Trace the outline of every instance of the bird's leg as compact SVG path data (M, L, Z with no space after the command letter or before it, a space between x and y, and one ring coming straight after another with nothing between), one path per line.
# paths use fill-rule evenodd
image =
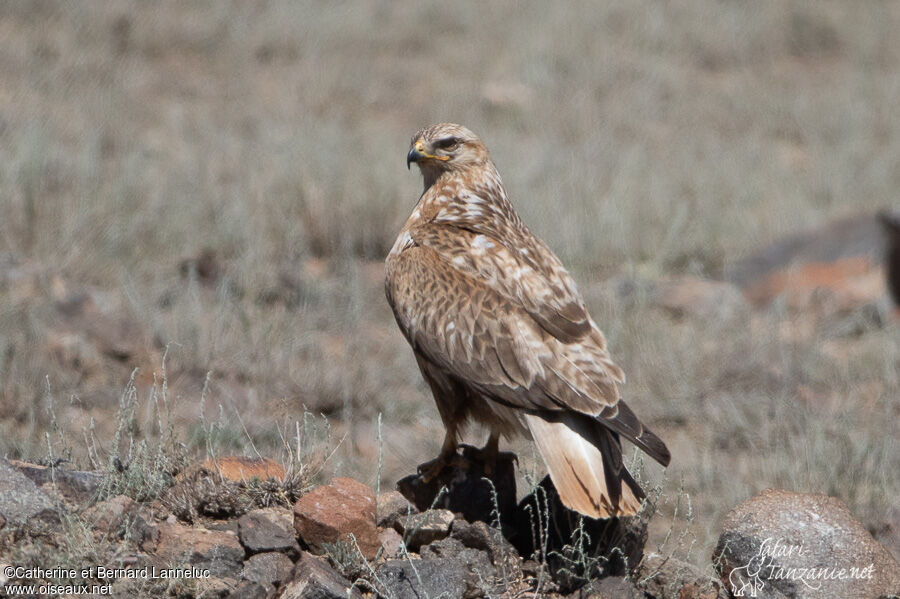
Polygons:
M499 453L499 433L492 431L484 447L478 450L478 458L482 465L484 474L490 476L493 472L496 466L497 460Z
M457 442L455 432L448 430L443 443L441 451L437 458L419 466L418 471L422 479L425 483L429 483L438 476L443 469L452 463L457 454Z

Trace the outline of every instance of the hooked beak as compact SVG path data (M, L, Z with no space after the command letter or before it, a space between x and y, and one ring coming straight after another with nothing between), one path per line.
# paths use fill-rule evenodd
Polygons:
M445 162L451 159L449 156L439 156L430 154L426 151L424 142L421 139L416 141L410 150L407 155L407 165L409 170L411 162L418 163L425 159L431 159Z
M410 166L413 162L417 163L421 160L426 157L420 150L421 142L417 142L417 144L410 149L407 155L406 160L407 165L408 169L412 168Z

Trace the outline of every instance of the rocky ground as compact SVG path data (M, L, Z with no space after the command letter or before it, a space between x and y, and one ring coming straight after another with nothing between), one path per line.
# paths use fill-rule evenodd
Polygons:
M60 458L34 463L0 460L0 562L26 568L3 583L112 585L94 596L267 597L322 598L373 595L392 599L516 596L727 598L734 588L755 589L764 597L885 596L898 592L898 523L862 526L838 498L770 489L737 506L724 519L713 554L688 562L675 550L660 552L647 536L667 526L657 509L660 489L653 489L644 511L636 518L584 522L561 506L546 478L517 493L518 467L508 452L488 481L474 462L469 469L454 469L427 485L415 474L398 480L394 491L380 492L349 477L320 480L323 457L302 456L288 465L262 458L218 457L198 464L178 442L151 450L133 434L136 420L124 394L113 446L124 447L104 470L79 471ZM896 312L890 296L896 270L895 214L832 223L824 229L785 240L745 261L721 281L687 276L669 278L615 277L602 283L602 292L627 303L639 295L676 319L705 318L730 319L779 302L793 318L790 335L827 328L833 338L856 339L869 330L895 326ZM136 336L121 333L130 325L77 293L74 300L57 302L69 334L51 338L52 350L89 372L91 361L133 356ZM785 568L839 566L871 568L863 579L829 580L814 588L796 580L768 579L747 575L771 537L802 549L798 554L778 556ZM32 280L26 267L6 265L4 285L25 293ZM215 277L215 259L203 256L184 267L201 277ZM807 401L820 401L812 388Z
M646 551L647 509L636 517L603 521L583 520L563 507L546 480L517 504L509 454L489 480L475 467L456 466L430 486L413 474L397 484L407 497L395 490L379 493L352 478L337 478L295 497L286 473L276 462L225 457L186 468L157 499L143 501L111 493L110 475L0 460L0 550L4 568L13 564L17 571L0 573L5 584L107 585L88 596L149 597L155 596L314 599L381 597L396 599L507 597L554 597L718 599L747 594L752 584L761 597L888 597L900 591L900 565L835 498L770 489L736 507L728 516L706 571L674 557ZM761 556L772 555L766 568L856 568L853 578L778 577L759 567ZM765 552L772 539L781 539L775 551Z

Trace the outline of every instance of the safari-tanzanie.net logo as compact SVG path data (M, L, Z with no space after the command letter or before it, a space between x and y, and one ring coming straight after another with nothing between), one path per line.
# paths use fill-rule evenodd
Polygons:
M775 584L780 581L798 582L813 590L820 590L824 580L849 580L872 579L875 564L861 565L822 565L818 564L805 567L788 566L781 563L785 558L794 563L802 563L808 555L801 544L790 544L779 538L768 537L761 543L759 551L745 565L731 569L729 580L732 594L736 597L756 597L767 584Z

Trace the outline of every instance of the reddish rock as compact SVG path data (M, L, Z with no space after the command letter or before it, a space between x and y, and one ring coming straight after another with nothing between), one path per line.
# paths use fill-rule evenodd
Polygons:
M341 541L349 541L352 534L366 559L373 559L381 546L375 523L376 502L374 494L371 488L350 478L336 478L331 484L318 487L298 499L294 507L294 528L300 538L314 551L320 553L325 551L325 544Z
M218 473L226 480L234 482L243 482L255 478L262 480L268 479L285 480L285 470L279 463L267 458L251 458L236 456L222 456L215 459L208 459L201 464L201 468L208 471Z
M201 568L208 568L213 576L221 576L236 575L240 573L245 552L236 535L231 532L210 530L198 527L188 527L178 523L166 522L159 525L158 529L159 539L155 552L156 557L164 564L194 565Z
M136 504L130 497L123 495L118 495L95 505L86 514L88 520L97 529L111 533L115 533L126 521L129 515L135 508Z
M795 266L818 263L823 264L838 262L848 258L864 257L868 260L879 261L884 252L883 227L876 214L858 214L834 220L821 226L798 233L789 234L726 268L726 278L744 289L771 274Z
M762 306L780 297L789 307L802 310L824 304L828 312L848 312L867 306L881 306L889 290L900 291L900 216L896 212L884 211L879 214L860 214L838 219L817 228L786 236L729 267L725 278L740 286L749 300Z
M388 528L379 531L379 537L383 550L383 556L387 559L403 558L403 540L400 534L392 528Z
M836 260L832 262L817 262L788 267L771 273L755 281L743 289L749 300L757 304L766 304L781 296L789 306L800 309L808 307L815 299L827 296L837 309L848 311L864 305L877 302L885 293L885 285L883 272L880 266L867 257L861 256Z

